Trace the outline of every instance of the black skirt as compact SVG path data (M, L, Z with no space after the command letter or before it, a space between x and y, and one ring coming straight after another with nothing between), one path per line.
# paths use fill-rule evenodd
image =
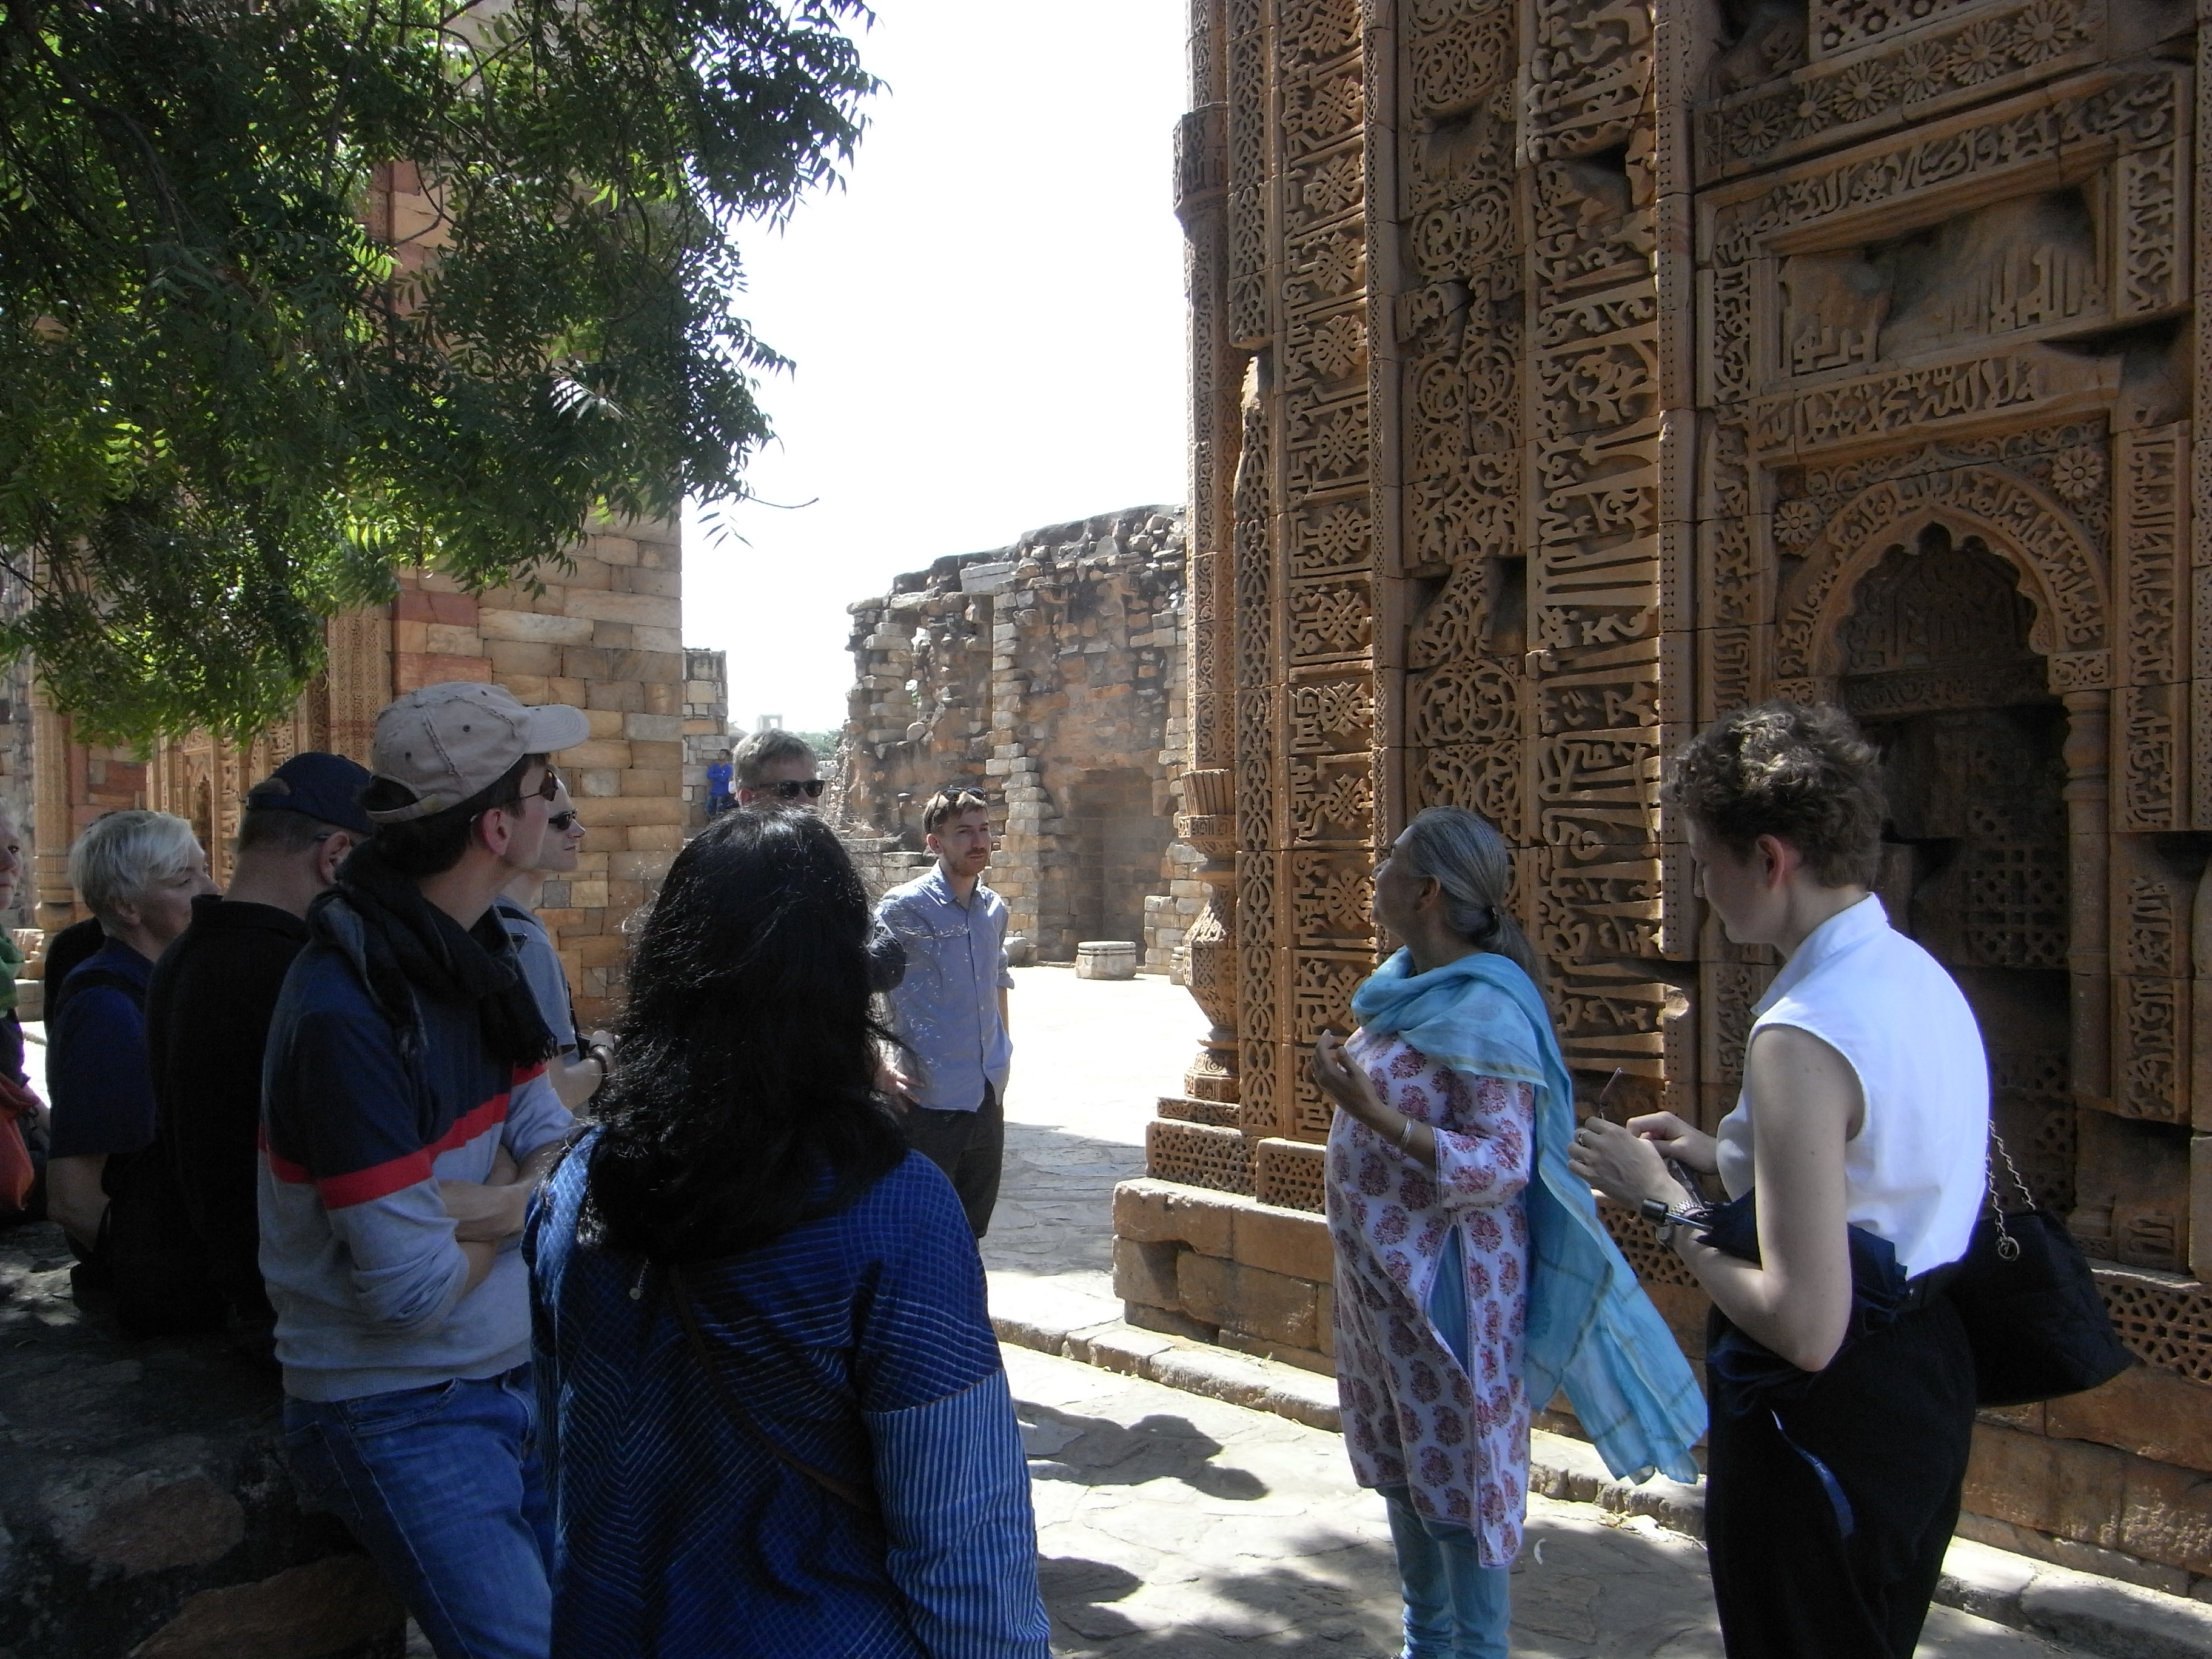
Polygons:
M1851 1341L1801 1395L1785 1400L1735 1393L1725 1378L1713 1376L1706 1520L1710 1565L1728 1659L1911 1659L1955 1525L1972 1441L1976 1382L1970 1351L1956 1313L1942 1297ZM1716 1340L1729 1323L1716 1310L1708 1338Z

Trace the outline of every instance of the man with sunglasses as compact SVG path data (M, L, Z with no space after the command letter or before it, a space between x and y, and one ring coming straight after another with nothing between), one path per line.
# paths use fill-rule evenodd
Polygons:
M538 864L561 782L549 757L588 738L586 717L568 706L525 707L501 687L454 682L413 691L382 711L375 726L373 781L362 800L377 835L349 859L309 915L310 940L289 972L272 1023L264 1078L261 1261L276 1315L287 1445L295 1475L316 1502L338 1514L397 1589L437 1653L475 1659L544 1659L550 1646L550 1511L537 1454L527 1269L518 1248L526 1201L574 1126L545 1075L552 1041L493 902L516 874Z
M825 787L815 752L804 738L787 730L775 728L754 733L744 740L735 752L733 763L738 806L802 806L818 801Z
M205 1276L229 1307L234 1334L245 1349L267 1360L273 1321L259 1270L257 1201L262 1072L267 1036L286 972L309 938L307 919L313 901L331 885L345 857L374 832L358 800L371 775L353 760L330 753L306 752L285 762L246 795L229 890L194 899L191 924L159 958L146 995L146 1037L156 1115L155 1159L168 1201L160 1219L164 1254Z
M814 810L826 787L815 752L802 737L776 727L751 735L734 752L738 808ZM901 984L908 961L901 940L878 921L868 945L872 990L886 994ZM907 1079L887 1060L879 1079L888 1093L902 1098L909 1085Z
M571 874L578 868L586 831L564 785L556 794L538 862L510 882L494 906L517 950L517 964L531 988L552 1036L555 1050L548 1063L548 1074L562 1103L574 1111L584 1105L610 1079L615 1062L613 1048L604 1033L581 1034L576 1024L569 982L550 932L537 913L547 877Z
M919 1077L903 1087L912 1103L905 1119L909 1144L939 1166L951 1182L978 1240L987 1233L1000 1182L1004 1139L1002 1095L1011 1061L1006 994L1013 983L1005 950L1008 912L1003 900L980 880L995 847L988 800L979 789L956 783L936 792L924 807L925 844L938 863L930 872L885 893L878 908L878 921L903 945L908 971L889 997L893 1030L915 1064Z

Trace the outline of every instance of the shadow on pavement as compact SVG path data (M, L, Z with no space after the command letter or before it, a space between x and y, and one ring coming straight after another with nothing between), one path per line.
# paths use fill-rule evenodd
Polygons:
M1114 1659L1136 1655L1187 1659L1224 1659L1231 1655L1331 1656L1333 1659L1395 1659L1401 1643L1395 1563L1386 1543L1317 1539L1316 1571L1255 1564L1250 1570L1206 1573L1185 1606L1140 1594L1147 1582L1121 1566L1079 1558L1045 1558L1039 1564L1041 1586L1054 1624L1053 1651L1073 1659ZM1680 1545L1653 1539L1632 1528L1547 1525L1532 1516L1530 1544L1514 1567L1512 1650L1517 1659L1720 1659L1721 1648L1707 1580L1701 1571L1686 1570Z
M1227 1501L1253 1501L1267 1496L1267 1486L1250 1472L1210 1462L1224 1448L1182 1417L1152 1414L1127 1426L1103 1418L1085 1417L1027 1402L1018 1402L1017 1410L1033 1480L1066 1481L1089 1486L1133 1486L1160 1478L1172 1478L1209 1497Z

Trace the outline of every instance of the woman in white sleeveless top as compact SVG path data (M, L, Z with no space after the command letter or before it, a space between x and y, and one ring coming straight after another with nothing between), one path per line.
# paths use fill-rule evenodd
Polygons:
M1885 811L1877 756L1841 711L1775 702L1718 720L1677 757L1668 793L1684 815L1701 892L1735 943L1774 945L1787 962L1755 1010L1739 1103L1711 1137L1665 1112L1617 1127L1593 1118L1578 1131L1575 1170L1620 1202L1680 1210L1688 1200L1662 1158L1720 1176L1731 1200L1755 1191L1756 1249L1745 1226L1741 1255L1702 1243L1694 1227L1662 1223L1658 1230L1711 1294L1707 1539L1717 1600L1729 1659L1911 1659L1955 1520L1971 1440L1976 1379L1963 1331L1942 1291L1947 1267L1964 1255L1982 1201L1988 1121L1987 1066L1976 1022L1957 985L1923 949L1895 930L1871 892Z

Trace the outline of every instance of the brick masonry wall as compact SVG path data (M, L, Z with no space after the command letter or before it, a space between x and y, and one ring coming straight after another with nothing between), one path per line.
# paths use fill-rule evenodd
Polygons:
M565 702L585 709L592 726L588 741L555 757L588 834L576 872L546 884L539 910L567 969L579 1017L589 1025L611 1019L618 1004L628 942L622 926L656 887L682 844L690 815L684 792L686 654L681 643L681 562L677 526L628 522L595 532L576 552L572 570L546 572L537 591L518 586L471 597L435 572L409 576L392 612L393 693L444 680L469 679L501 683L525 703Z
M685 664L682 707L684 759L682 790L688 826L701 827L706 822L707 769L725 748L733 749L738 739L728 728L726 653L720 651L687 648L684 653Z

